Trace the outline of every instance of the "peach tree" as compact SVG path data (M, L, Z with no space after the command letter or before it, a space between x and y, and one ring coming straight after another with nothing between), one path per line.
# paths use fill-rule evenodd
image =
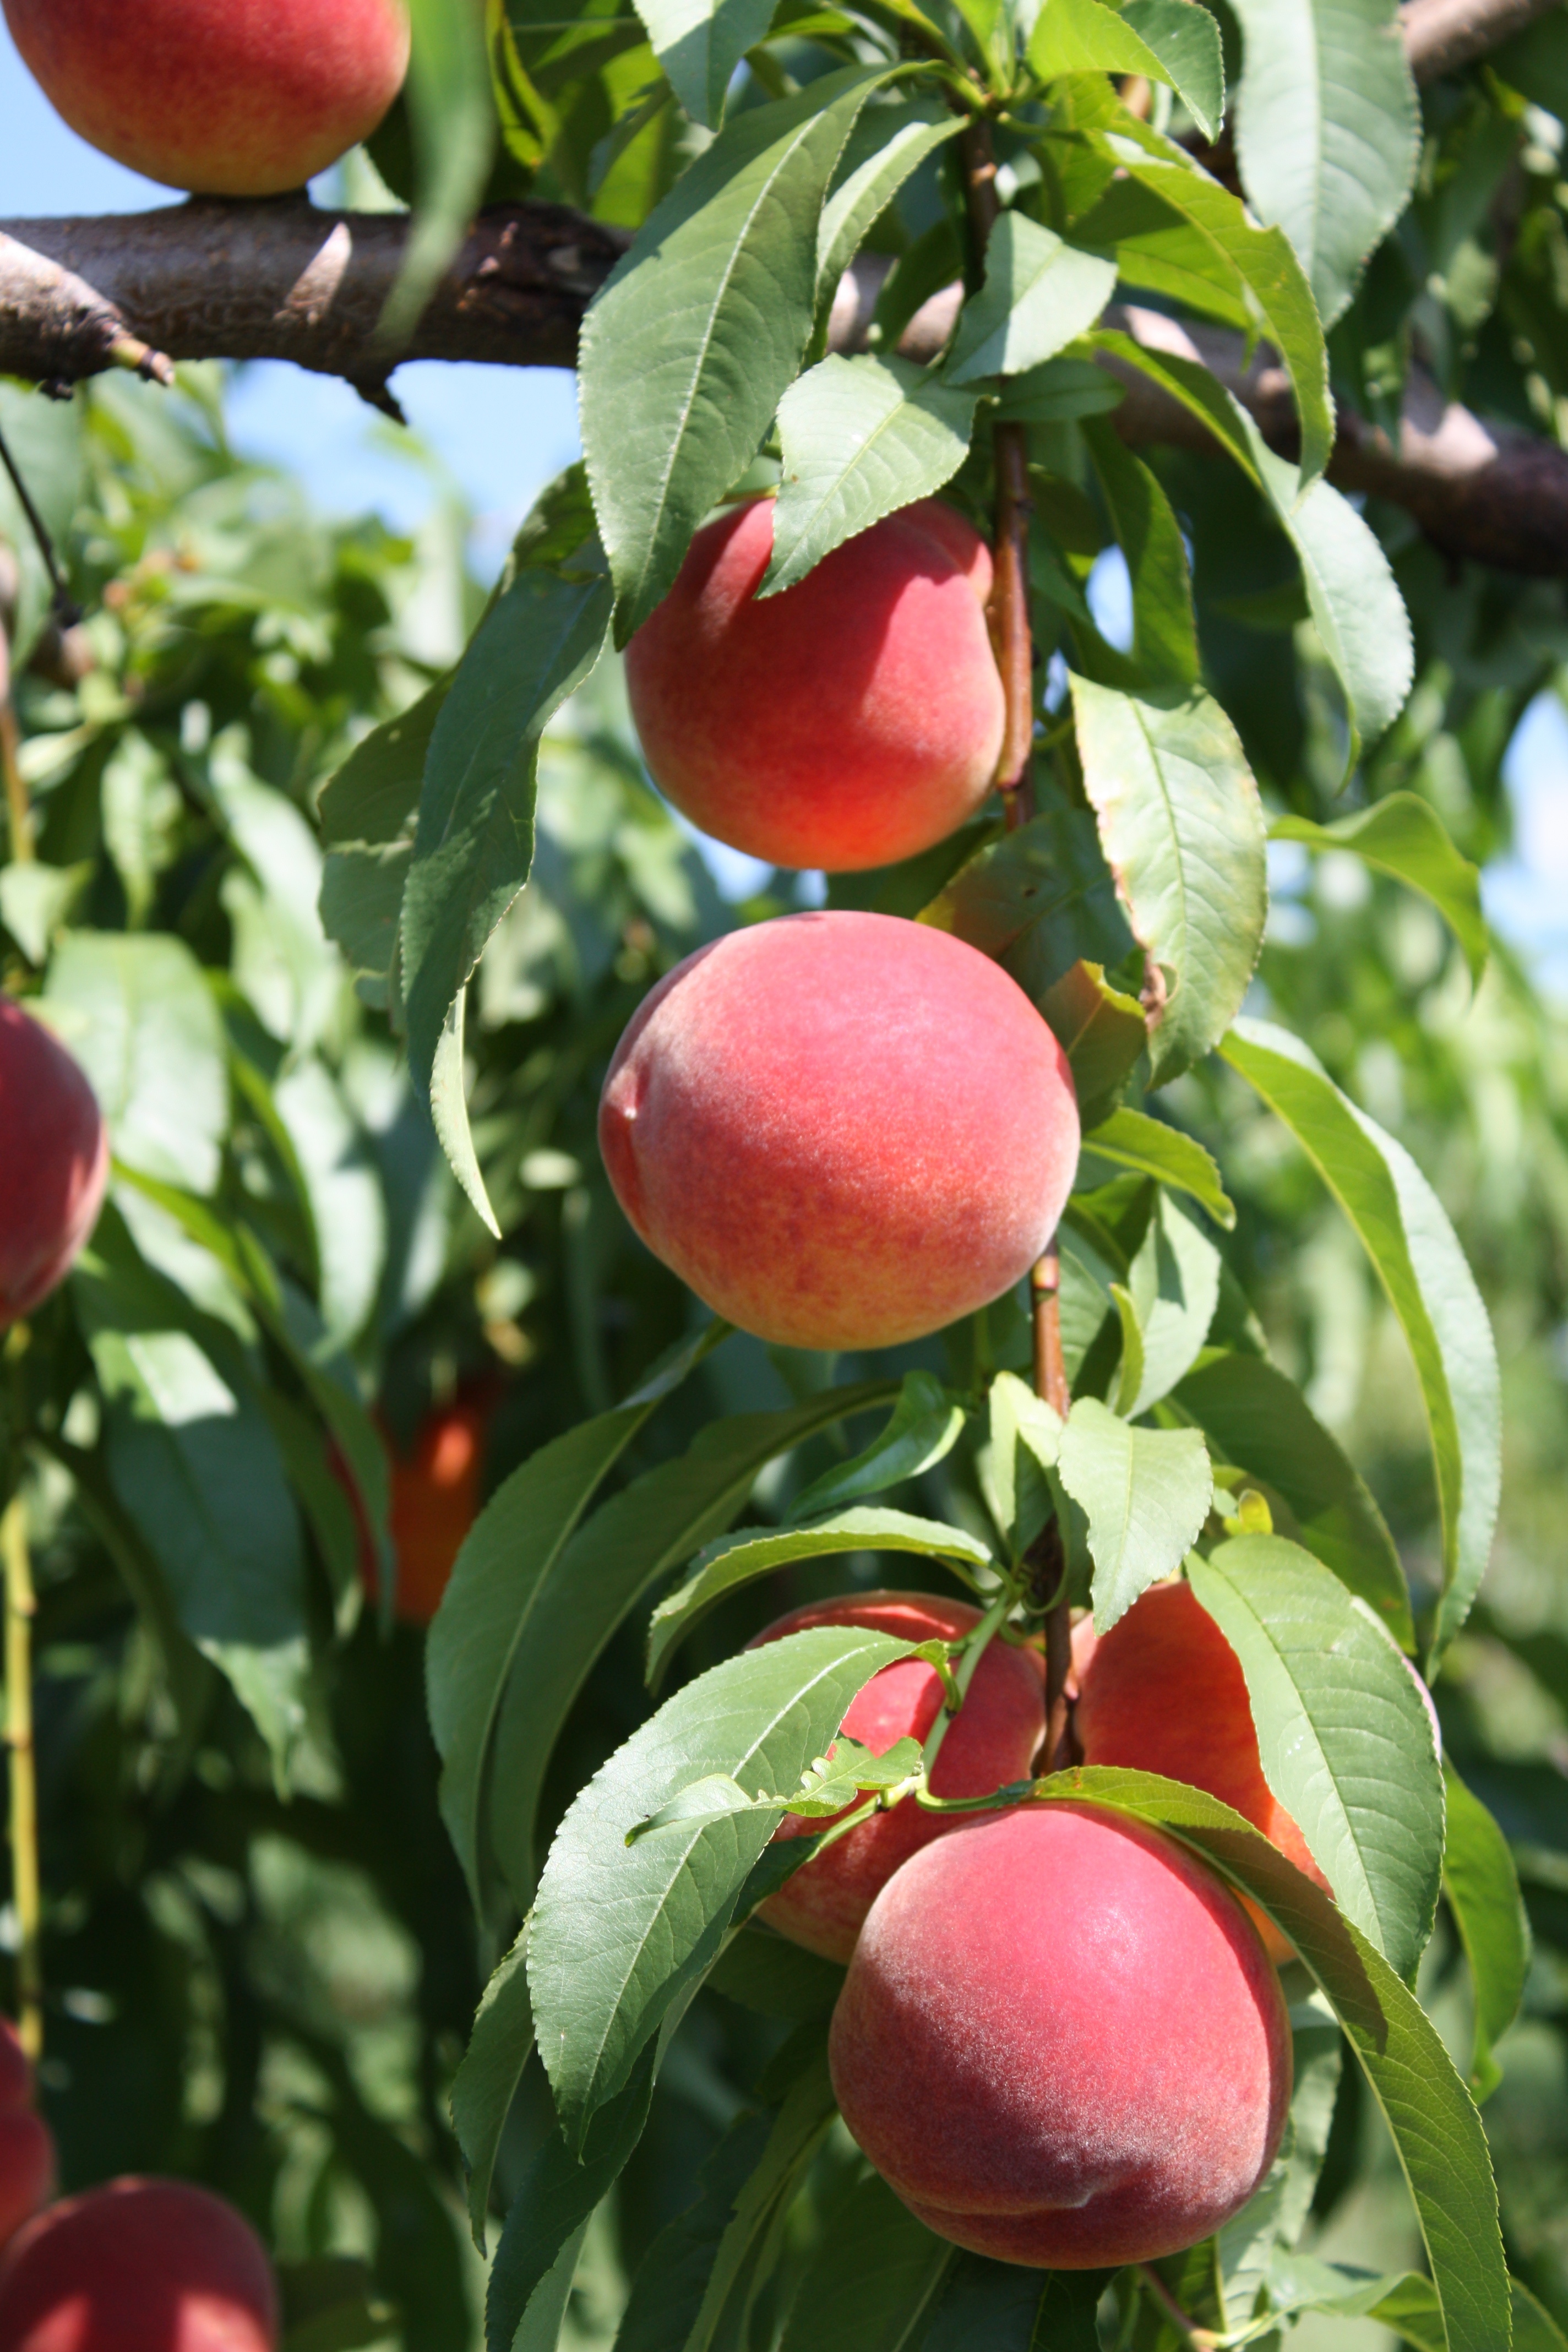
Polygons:
M72 1937L143 1962L181 2129L145 2154L157 2118L85 2119L95 2098L90 1999L50 2023L64 2148L83 2179L132 2162L189 2169L270 2219L300 2352L469 2341L462 2257L444 2200L461 2176L493 2350L614 2340L628 2352L1281 2343L1367 2320L1447 2352L1562 2342L1568 2250L1487 2118L1539 1937L1531 2016L1551 2016L1564 1950L1562 1600L1523 1601L1497 1536L1506 1367L1544 1363L1562 1311L1563 1112L1548 1014L1492 952L1477 864L1500 845L1503 751L1563 645L1563 124L1568 43L1560 12L1444 0L416 8L405 95L351 167L379 210L202 197L123 224L14 223L0 248L0 364L78 406L5 391L15 481L5 863L9 992L38 999L100 1097L115 1154L108 1207L67 1285L5 1343L11 1619L26 1615L30 1547L43 1658L81 1624L114 1703L43 1729L98 1836L43 1811L45 1895L22 1951L70 1976ZM402 547L269 511L180 363L271 353L343 374L395 410L399 358L576 359L584 454L525 521L488 601L458 590L437 625L435 541ZM933 622L910 656L901 704L916 730L971 664L994 696L986 756L963 802L881 864L807 828L729 906L644 775L679 803L695 730L711 725L720 784L696 813L747 847L721 764L868 774L852 710L820 719L872 591L833 628L792 624L877 535L941 495L942 555L984 542L984 636ZM1226 2176L1190 2232L1094 2237L1059 2256L953 2211L915 2179L1006 2058L1016 2074L1078 2019L1080 2137L1107 2121L1139 2064L1137 1979L1102 2021L1114 1936L1093 1905L1149 1865L1146 2034L1177 2033L1167 1979L1212 1931L1253 2006L1171 2042L1169 2135ZM385 1456L432 1396L496 1375L492 1491L422 1649L394 1630ZM953 1262L1026 1177L1039 1228L973 1298L900 1323L774 1319L831 1223L847 1295L878 1250L920 1290L922 1217L953 1192ZM679 1160L662 1222L595 1104L641 1051L630 1133L693 1031L691 973L805 943L735 1009L665 1126ZM310 1971L312 1905L346 1937L355 1902L288 1857L359 1873L419 1987L384 1992L416 2060L348 2038ZM721 709L731 646L676 639L658 727L646 652L692 579L693 543L764 512L744 689ZM1336 2258L1321 2234L1384 2126L1408 2200L1410 2259L1379 2270ZM1199 2095L1226 2095L1239 2019L1267 2013L1268 2123L1230 2170ZM1015 1758L981 1736L999 1666L1037 1680L1038 1721ZM1037 1050L1077 1109L1060 1191L1027 1150L1056 1098L1026 1087ZM877 1850L842 1950L812 1926L809 1888ZM1045 2090L984 2158L1032 2211ZM1004 990L1022 1044L989 1063L967 1029L971 992ZM967 2074L950 2073L973 1973L1006 2018ZM769 1122L736 1111L774 1026L790 1034ZM904 982L918 956L947 1038L911 1053ZM1180 1594L1192 1648L1149 1636L1156 1595ZM948 1990L947 2028L919 2009L922 1948Z

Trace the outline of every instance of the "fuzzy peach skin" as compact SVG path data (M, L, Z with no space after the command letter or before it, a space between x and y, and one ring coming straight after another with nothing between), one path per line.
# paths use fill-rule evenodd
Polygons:
M1023 1276L1054 1231L1076 1171L1080 1130L1069 1067L1050 1029L1000 966L945 933L893 918L848 911L792 915L728 935L689 958L651 991L619 1042L600 1101L599 1144L616 1193L640 1238L721 1316L771 1342L825 1349L882 1348L931 1332L994 1298Z
M261 2243L242 2216L217 2197L181 2181L125 2178L49 2208L26 2228L0 2260L0 2352L277 2352L279 2315L273 2274Z
M871 1904L893 1873L914 1853L965 1817L942 1818L907 1801L866 1821L800 1870L761 1907L761 1916L785 1937L831 1959L847 1962ZM995 1637L984 1650L961 1709L945 1733L931 1779L934 1794L948 1798L983 1795L1026 1777L1045 1731L1043 1669L1039 1654ZM873 1591L808 1605L784 1616L753 1639L752 1647L825 1624L869 1627L913 1643L958 1639L979 1622L981 1612L963 1601L923 1593ZM855 1698L843 1722L843 1732L879 1755L906 1736L924 1742L937 1718L942 1686L935 1669L918 1660L900 1660L880 1671ZM785 1818L774 1842L824 1831L826 1822Z
M957 511L931 499L902 509L840 545L794 587L760 602L754 597L773 551L773 501L765 499L733 508L697 533L671 593L631 640L626 662L632 713L651 773L669 799L704 832L778 866L854 870L901 860L945 837L973 813L989 791L1002 743L1005 698L984 615L993 572L989 551Z
M1154 2260L1206 2237L1243 2206L1266 2175L1280 2140L1291 2087L1291 2040L1280 1984L1249 1923L1222 1885L1180 1846L1147 1828L1085 1804L1051 1802L986 1816L914 1855L887 1885L866 1919L831 2024L830 2061L835 2091L848 2130L900 2197L932 2231L973 2252L1018 2264L1078 2269Z
M107 1181L110 1150L98 1105L84 1073L64 1047L14 1001L0 995L0 1328L31 1311L63 1278L95 1223Z
M14 2025L0 2018L0 2245L6 2243L54 2192L56 2168L52 2134L33 2108L33 2071Z
M1278 1801L1264 1778L1243 1668L1224 1635L1184 1580L1152 1587L1093 1645L1083 1669L1074 1720L1085 1763L1149 1771L1203 1789L1244 1816L1321 1888L1329 1887L1293 1818ZM1269 1919L1248 1905L1271 1957L1281 1961L1293 1948Z
M19 53L63 119L92 145L153 180L199 194L258 197L297 189L374 131L401 87L408 58L409 24L402 0L5 0L5 13Z

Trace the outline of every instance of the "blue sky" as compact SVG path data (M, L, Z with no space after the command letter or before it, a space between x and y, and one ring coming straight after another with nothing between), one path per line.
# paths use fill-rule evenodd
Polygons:
M426 362L399 369L394 387L421 440L463 490L476 512L475 559L485 571L497 566L512 530L539 488L579 452L574 380L569 371L506 369ZM229 401L230 428L237 447L297 471L321 506L335 511L377 510L401 529L416 524L437 492L429 465L398 451L399 435L374 415L345 384L280 364L259 362L238 371ZM1488 912L1500 932L1531 952L1553 992L1568 999L1568 712L1553 694L1532 704L1510 747L1507 772L1516 816L1516 850L1484 877ZM58 120L18 59L0 16L0 218L143 209L175 198L87 147ZM754 887L754 863L720 853L731 888ZM1109 620L1116 603L1115 583L1102 582Z

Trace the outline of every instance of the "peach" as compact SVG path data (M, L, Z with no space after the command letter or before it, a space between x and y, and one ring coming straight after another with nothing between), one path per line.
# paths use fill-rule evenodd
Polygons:
M879 1348L922 1336L993 1300L1024 1275L1053 1233L1075 1174L1080 1132L1070 1068L1048 1026L999 965L944 932L892 918L848 911L787 916L724 937L684 961L649 992L621 1039L606 1078L598 1116L601 1151L617 1198L641 1239L721 1316L772 1342L820 1349Z
M420 1426L412 1457L393 1456L389 1529L396 1560L395 1615L402 1622L427 1627L439 1606L458 1552L477 1516L479 1507L486 1413L480 1402L460 1400L453 1405L430 1412Z
M33 2072L15 2027L0 2018L0 2245L6 2243L52 2194L55 2181L55 2154L52 2135L33 2108Z
M917 1851L968 1817L930 1814L909 1799L860 1824L802 1868L762 1906L761 1916L791 1939L833 1960L847 1961L871 1904L893 1873ZM931 1783L937 1796L981 1796L1027 1776L1046 1727L1042 1665L1038 1653L994 1637L982 1655L964 1701L942 1740ZM958 1639L980 1622L980 1611L963 1601L921 1593L874 1591L807 1605L783 1617L753 1639L752 1647L814 1627L840 1624L872 1628L911 1642ZM857 1696L843 1721L843 1732L879 1755L905 1736L924 1741L935 1722L942 1697L942 1681L931 1665L905 1659L884 1668ZM776 1840L819 1832L829 1824L818 1820L785 1818Z
M260 197L298 188L374 131L400 89L408 58L409 27L403 0L5 0L5 12L19 53L63 119L90 144L152 179L200 194Z
M779 866L856 870L903 859L943 838L974 812L990 789L1002 743L1005 698L984 615L993 572L989 551L959 513L931 499L886 518L837 548L790 590L756 601L773 546L773 501L762 499L732 508L697 533L671 592L629 643L626 663L632 712L649 769L662 791L700 829Z
M1278 1801L1264 1778L1245 1677L1235 1652L1184 1580L1152 1587L1093 1645L1083 1669L1074 1723L1086 1764L1113 1766L1157 1773L1208 1791L1247 1819L1320 1887L1329 1888L1295 1821ZM1289 1957L1292 1948L1271 1921L1253 1911L1266 1946L1276 1960Z
M0 2260L0 2352L275 2352L279 2329L276 2289L267 2255L251 2228L231 2206L205 2190L175 2180L124 2179L54 2206L33 2220Z
M1265 2177L1280 2140L1291 2087L1291 2035L1279 1982L1246 1916L1220 1882L1173 1841L1093 1805L1051 1801L988 1815L916 1853L884 1886L864 1925L831 2024L829 2056L836 2095L850 2134L900 2197L932 2231L963 2247L1013 2263L1077 2270L1153 2260L1205 2238L1239 2210Z
M61 1281L95 1223L107 1181L110 1149L96 1099L81 1068L52 1034L13 1001L0 995L0 1328L31 1311Z

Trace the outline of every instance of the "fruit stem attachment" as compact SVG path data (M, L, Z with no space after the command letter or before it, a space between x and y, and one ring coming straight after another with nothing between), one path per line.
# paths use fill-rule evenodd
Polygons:
M18 1923L16 1995L18 2033L28 2058L36 2063L42 2051L43 2027L37 1780L32 1705L32 1624L36 1612L24 1499L19 1487L12 1495L0 1519L0 1549L4 1563L5 1614L5 1736L9 1767L9 1822L14 1896Z
M1015 1606L1017 1596L1011 1583L1005 1584L975 1627L965 1639L953 1677L956 1686L956 1705L952 1700L941 1707L925 1743L922 1761L928 1785L948 1729L966 1696L984 1651Z
M1216 2352L1225 2340L1221 2336L1194 2323L1184 2310L1152 2264L1138 2264L1138 2278L1158 2305L1165 2319L1174 2327L1191 2352Z

